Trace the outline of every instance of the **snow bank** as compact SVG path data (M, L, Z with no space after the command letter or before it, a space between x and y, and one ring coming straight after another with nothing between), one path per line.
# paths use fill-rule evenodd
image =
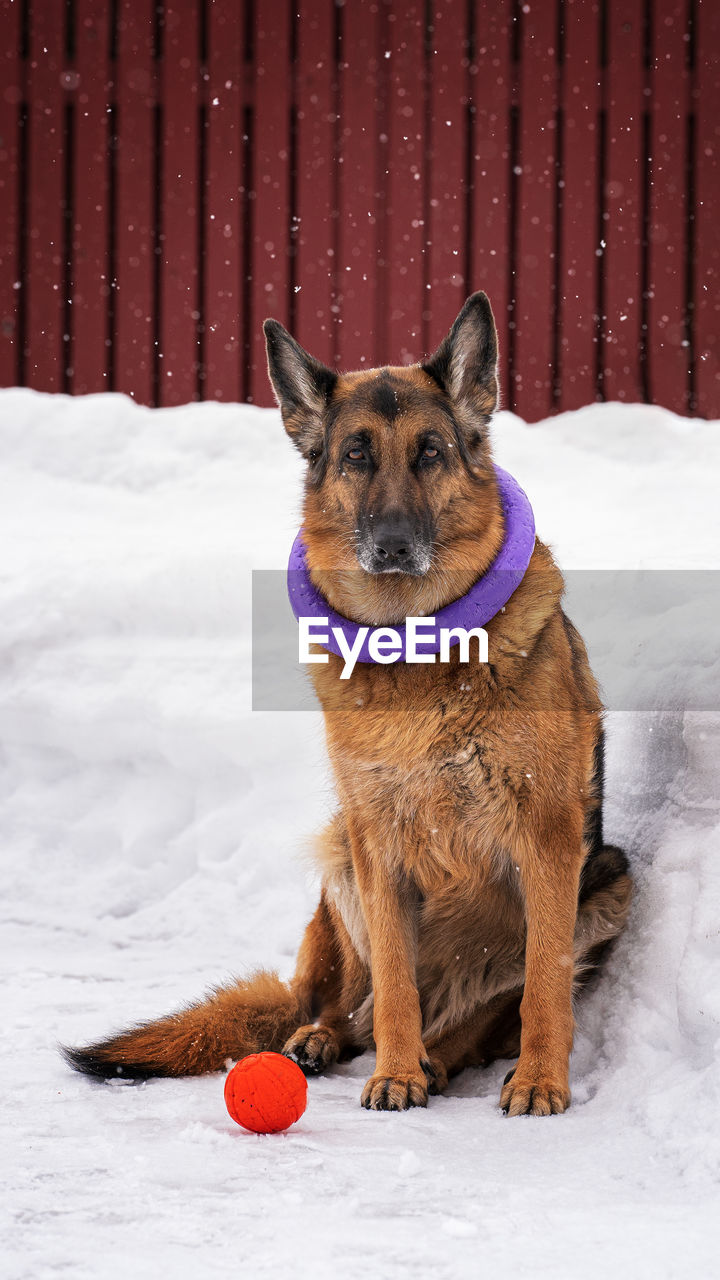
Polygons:
M55 1040L80 1041L140 1016L153 1016L258 961L288 973L316 889L301 852L332 803L317 712L250 712L250 569L282 567L298 521L300 465L273 411L213 404L152 412L112 394L78 400L8 390L0 394L1 844L3 872L4 1201L12 1225L2 1269L6 1276L143 1277L157 1274L278 1276L284 1268L316 1277L523 1276L698 1276L715 1271L718 1246L720 965L717 958L720 903L717 665L705 655L694 679L707 681L705 709L615 713L610 719L607 834L630 850L638 885L632 921L602 981L582 1007L572 1067L574 1104L565 1118L508 1120L496 1108L504 1065L465 1074L424 1112L370 1115L357 1106L369 1056L311 1084L309 1109L300 1124L280 1139L245 1136L226 1116L218 1078L111 1088L73 1077L56 1055ZM656 408L595 406L530 428L506 413L494 425L498 461L517 476L532 497L539 529L566 568L718 568L720 424L681 420ZM656 670L658 701L685 655L666 652Z

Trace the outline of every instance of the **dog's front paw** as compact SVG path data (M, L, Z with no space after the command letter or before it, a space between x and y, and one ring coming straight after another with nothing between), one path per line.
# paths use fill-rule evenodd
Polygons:
M423 1071L415 1074L388 1076L379 1074L373 1075L365 1085L361 1098L361 1104L365 1109L383 1111L398 1111L416 1107L426 1107L428 1099L428 1081Z
M299 1028L284 1045L282 1054L295 1061L306 1074L318 1074L337 1061L339 1054L339 1044L333 1031L327 1027L312 1024Z
M570 1104L571 1093L566 1083L541 1074L533 1075L521 1071L518 1063L518 1068L514 1069L506 1076L500 1099L500 1105L503 1111L510 1116L526 1115L544 1116L563 1113Z

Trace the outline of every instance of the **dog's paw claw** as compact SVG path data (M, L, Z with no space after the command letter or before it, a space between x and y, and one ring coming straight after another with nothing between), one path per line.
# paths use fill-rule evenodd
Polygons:
M339 1045L334 1032L328 1027L310 1025L299 1028L282 1048L282 1054L297 1063L305 1074L312 1075L320 1073L337 1061L339 1054Z
M518 1075L514 1069L506 1078L501 1094L500 1105L503 1111L510 1116L525 1115L546 1116L564 1113L570 1103L570 1092L566 1085L546 1078L535 1080Z
M390 1111L400 1111L415 1107L426 1107L428 1099L428 1085L424 1073L420 1075L409 1075L391 1076L373 1075L366 1084L361 1097L361 1105L367 1110Z

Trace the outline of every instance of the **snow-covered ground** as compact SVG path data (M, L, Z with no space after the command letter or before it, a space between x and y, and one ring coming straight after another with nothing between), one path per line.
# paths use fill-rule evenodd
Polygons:
M56 1052L56 1041L79 1043L137 1018L161 1014L230 974L261 963L287 974L317 890L304 851L331 802L318 713L250 711L250 569L282 568L297 524L301 467L273 411L210 405L153 412L110 394L78 400L10 390L0 393L0 702L3 997L2 1278L178 1276L417 1277L704 1277L718 1273L720 1206L720 833L718 661L706 647L692 679L707 691L691 713L665 696L676 666L692 660L693 621L688 610L688 650L669 653L654 673L663 713L616 711L609 720L607 835L629 848L638 884L632 920L603 979L581 1007L572 1064L573 1106L565 1117L508 1119L496 1106L506 1063L463 1075L424 1112L369 1114L357 1105L370 1055L310 1084L308 1112L289 1133L271 1138L247 1135L226 1116L220 1076L129 1087L97 1085L70 1073ZM531 428L505 413L495 421L496 458L524 484L535 506L538 528L565 568L719 568L720 423L684 422L656 408L596 406Z

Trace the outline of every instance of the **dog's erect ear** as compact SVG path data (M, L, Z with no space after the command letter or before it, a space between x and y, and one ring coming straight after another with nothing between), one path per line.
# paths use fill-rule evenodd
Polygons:
M311 460L322 450L324 433L322 415L331 397L337 378L337 374L307 353L277 320L269 319L264 323L269 375L282 415L286 430L305 458Z
M469 297L454 323L450 332L435 352L421 367L445 390L467 424L474 421L479 425L486 423L497 405L498 390L496 366L498 357L497 336L491 306L486 294L480 290Z

